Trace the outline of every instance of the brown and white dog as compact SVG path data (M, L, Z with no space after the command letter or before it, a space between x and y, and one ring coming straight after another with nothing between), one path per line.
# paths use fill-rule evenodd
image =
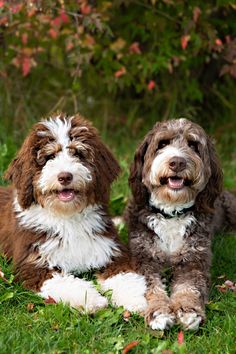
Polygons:
M7 188L0 188L0 248L8 258L13 258L16 275L16 279L23 282L24 286L36 292L44 298L52 297L56 301L61 301L75 307L84 307L89 313L108 305L107 299L98 292L92 283L74 276L73 272L82 273L92 269L100 270L99 279L103 292L112 288L112 303L117 306L123 305L126 309L133 311L143 311L146 306L145 292L146 288L144 277L133 272L130 266L126 249L119 241L113 224L108 213L108 206L110 186L119 173L119 165L109 150L102 142L95 128L87 121L78 115L70 117L60 114L35 124L16 157L7 170L6 177L13 185Z
M186 119L178 119L157 123L147 135L137 150L131 169L129 181L132 192L132 197L127 208L125 216L128 224L129 232L129 243L136 271L145 276L147 285L147 291L146 296L148 303L145 315L147 323L154 329L164 329L170 327L176 322L182 324L185 329L197 329L205 317L204 307L208 297L211 259L211 240L214 232L223 222L236 228L235 216L236 212L236 199L228 192L221 193L223 176L214 147L208 136L200 126ZM168 272L171 276L170 293L167 292L163 279Z

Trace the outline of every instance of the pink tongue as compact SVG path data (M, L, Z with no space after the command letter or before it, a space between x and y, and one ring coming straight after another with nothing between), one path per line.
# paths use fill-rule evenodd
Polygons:
M59 192L58 191L58 196L59 200L64 201L62 202L67 202L72 201L75 197L75 192L72 190L64 190Z
M181 179L168 178L168 186L171 188L175 189L179 189L183 187L184 181L185 180Z

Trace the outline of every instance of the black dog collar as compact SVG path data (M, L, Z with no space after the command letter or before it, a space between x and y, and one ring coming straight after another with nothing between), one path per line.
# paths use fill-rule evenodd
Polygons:
M164 211L153 206L149 206L150 211L155 214L160 214L166 218L171 218L181 216L187 213L188 212L193 211L194 209L194 205L188 208L185 208L179 211L174 211L173 214L168 214L164 212Z

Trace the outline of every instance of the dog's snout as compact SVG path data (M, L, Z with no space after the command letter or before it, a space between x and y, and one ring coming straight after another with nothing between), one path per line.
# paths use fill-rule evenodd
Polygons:
M73 175L71 173L67 172L62 172L60 173L59 173L57 177L59 182L61 183L59 184L66 185L70 184L73 179Z
M186 167L186 160L184 158L176 156L175 156L171 158L169 162L169 166L171 170L175 172L179 172L183 171Z

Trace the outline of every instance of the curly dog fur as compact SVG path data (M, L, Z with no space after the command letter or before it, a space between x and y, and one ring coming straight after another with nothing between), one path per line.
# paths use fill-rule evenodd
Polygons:
M186 329L196 330L206 317L204 308L207 301L210 281L211 251L211 242L213 234L224 225L231 226L236 229L236 199L229 192L222 192L223 176L213 143L202 128L198 125L186 119L181 118L164 122L158 122L146 136L136 151L130 174L129 181L132 193L125 215L129 231L129 245L131 250L133 263L137 272L145 276L147 284L146 296L148 303L145 315L147 323L154 329L164 329L172 326L175 322L179 323ZM166 275L167 270L171 274L170 295L167 291L163 279Z

